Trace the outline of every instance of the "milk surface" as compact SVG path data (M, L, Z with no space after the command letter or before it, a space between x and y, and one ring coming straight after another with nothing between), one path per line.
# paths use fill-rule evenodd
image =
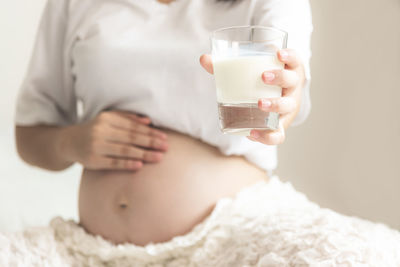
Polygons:
M269 98L280 97L282 92L281 87L277 86L268 85L263 82L261 76L264 71L284 68L284 63L280 62L275 54L259 53L256 55L244 56L232 58L220 59L213 61L214 72L217 91L217 99L219 103L230 104L253 103L257 103L259 98Z

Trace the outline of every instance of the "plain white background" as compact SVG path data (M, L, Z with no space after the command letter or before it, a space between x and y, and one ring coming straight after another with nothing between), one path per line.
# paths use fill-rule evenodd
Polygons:
M400 0L311 0L315 30L312 42L312 112L306 123L289 131L286 142L280 147L279 154L280 165L277 171L282 180L291 181L296 188L321 205L346 214L386 223L392 227L400 229L400 40ZM15 100L28 63L38 22L45 0L2 1L0 14L0 231L17 230L30 225L45 225L52 216L60 215L67 218L77 219L77 203L80 167L76 166L62 173L52 173L29 167L20 161L15 152L13 134L13 116Z

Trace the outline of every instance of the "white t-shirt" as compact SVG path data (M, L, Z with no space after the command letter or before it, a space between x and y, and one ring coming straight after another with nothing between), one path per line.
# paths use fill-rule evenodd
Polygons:
M253 142L242 136L223 135L219 128L216 95L213 77L204 71L199 64L199 55L210 52L210 33L217 28L239 25L262 25L276 27L289 32L288 48L296 49L304 61L307 80L300 112L294 122L295 126L305 120L310 110L309 83L310 36L312 31L311 14L308 0L242 0L235 4L210 0L177 0L167 5L154 0L49 0L43 15L30 65L18 98L15 123L22 126L44 124L64 126L90 120L103 110L115 109L130 111L149 116L154 125L178 131L217 147L224 155L243 155L251 162L266 170L273 170L277 164L276 147ZM77 110L82 105L81 113Z

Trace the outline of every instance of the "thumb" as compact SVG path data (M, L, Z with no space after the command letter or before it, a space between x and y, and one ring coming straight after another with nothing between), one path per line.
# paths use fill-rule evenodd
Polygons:
M213 74L213 68L211 56L208 54L203 54L200 58L200 63L201 65L208 73Z

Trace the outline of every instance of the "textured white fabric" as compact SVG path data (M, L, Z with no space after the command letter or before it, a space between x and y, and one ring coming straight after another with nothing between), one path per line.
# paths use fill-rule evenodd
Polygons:
M224 198L219 201L211 214L191 231L185 235L175 237L170 241L141 247L129 244L115 246L98 236L89 235L73 221L65 221L60 218L53 219L48 228L32 228L20 233L8 234L0 234L0 266L171 266L280 266L357 266L396 267L400 266L400 232L393 230L382 224L377 224L361 219L341 215L328 209L324 209L311 202L302 194L294 190L290 183L282 183L277 177L273 177L270 182L260 182L245 188L233 198Z
M172 129L187 134L219 148L225 155L243 155L250 161L268 171L277 167L276 147L253 142L242 136L223 135L219 129L216 96L213 77L204 71L199 64L199 55L210 52L210 34L213 30L227 26L256 24L281 28L289 33L288 47L297 50L304 62L308 81L304 91L302 108L293 124L299 124L306 118L310 109L309 84L310 35L312 31L311 16L308 0L245 0L233 5L212 0L176 0L167 6L154 0L49 0L43 16L30 66L19 95L15 120L18 125L35 125L39 124L66 125L88 120L107 109L119 109L144 114L150 117L155 125ZM77 103L83 103L82 116L78 116Z

